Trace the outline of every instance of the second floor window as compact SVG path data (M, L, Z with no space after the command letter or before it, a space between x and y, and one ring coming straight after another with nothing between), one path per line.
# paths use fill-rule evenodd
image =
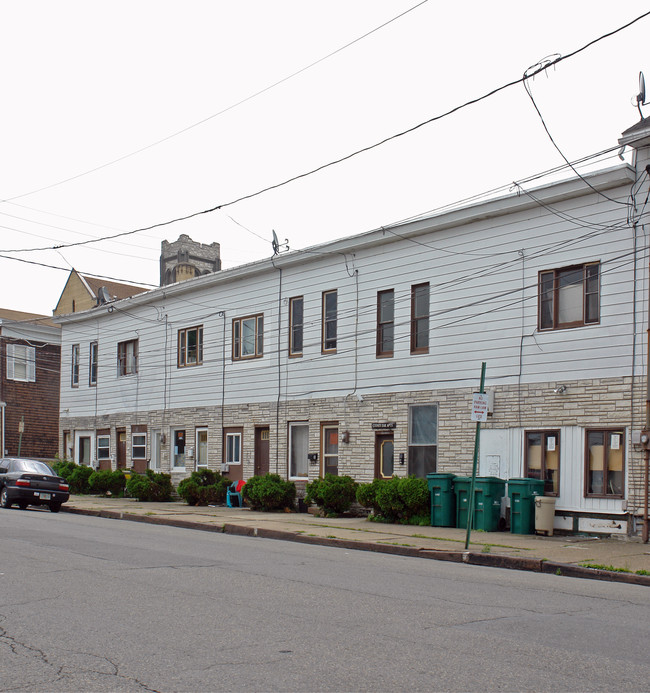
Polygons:
M394 344L394 290L389 290L378 292L377 303L377 335L376 356L383 357L393 356Z
M203 354L203 326L182 329L178 331L178 367L192 366L202 364Z
M587 264L539 272L539 330L545 330L578 327L599 322L600 288L599 272L600 264L596 262Z
M11 380L27 382L35 382L36 378L35 367L35 347L19 344L6 344L6 365L7 379Z
M263 315L256 315L249 317L234 319L232 324L233 326L233 360L238 360L263 356Z
M118 343L118 372L119 376L125 376L137 374L138 370L138 339Z
M78 344L74 344L76 345L72 345L71 368L71 383L72 387L79 387L80 356L80 348Z
M89 363L89 385L94 387L97 383L98 363L98 342L90 342Z
M337 347L337 290L323 292L322 305L322 352L335 352Z
M428 353L429 349L429 314L430 308L429 304L430 300L429 283L418 284L411 287L411 353Z
M289 330L289 356L301 356L303 351L303 327L304 323L303 312L304 301L302 296L296 297L290 299L289 317L290 321Z

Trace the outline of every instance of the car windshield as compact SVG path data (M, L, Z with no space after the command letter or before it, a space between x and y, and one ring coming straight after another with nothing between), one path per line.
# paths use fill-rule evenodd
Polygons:
M13 467L14 471L50 475L54 475L53 470L46 464L40 461L25 459L14 460Z

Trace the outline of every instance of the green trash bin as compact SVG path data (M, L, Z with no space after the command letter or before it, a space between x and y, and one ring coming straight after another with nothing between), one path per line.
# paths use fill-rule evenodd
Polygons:
M456 527L461 528L467 528L467 523L469 504L469 498L471 486L471 477L464 477L456 476L453 481L456 503Z
M481 530L490 532L497 531L499 528L501 513L501 500L505 493L505 481L496 477L477 477L475 481L475 501L473 529Z
M544 481L539 479L525 478L516 478L508 480L508 494L510 498L510 529L511 533L522 534L533 534L535 530L535 496L544 496Z
M431 499L431 526L448 527L456 527L456 498L454 492L454 479L455 475L450 473L431 473L427 475L427 481Z

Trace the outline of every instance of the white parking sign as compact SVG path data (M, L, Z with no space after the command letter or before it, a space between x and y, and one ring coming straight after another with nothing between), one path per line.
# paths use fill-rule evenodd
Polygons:
M488 395L484 393L474 393L473 395L471 420L478 422L486 422L488 414Z

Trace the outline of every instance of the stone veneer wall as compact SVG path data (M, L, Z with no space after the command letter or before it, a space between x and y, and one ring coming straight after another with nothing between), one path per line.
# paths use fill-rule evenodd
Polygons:
M151 432L157 428L166 433L167 439L161 450L161 470L171 472L175 485L195 468L193 459L188 459L185 470L180 472L170 470L171 428L186 428L188 445L193 446L194 427L208 427L208 466L219 470L222 458L222 427L243 426L243 478L253 475L254 459L254 426L270 426L270 471L287 477L288 422L306 422L310 423L309 452L319 453L319 463L309 464L309 479L317 477L320 469L320 423L338 422L339 432L350 431L350 444L339 442L339 473L351 475L359 481L371 481L374 475L374 454L375 432L371 423L394 422L395 474L402 476L407 474L407 464L399 465L399 452L408 453L408 411L411 404L438 404L438 430L437 470L465 475L471 474L475 427L470 418L473 387L444 390L394 393L364 394L361 402L354 396L281 402L278 411L275 402L255 403L227 407L222 419L220 406L120 414L62 419L60 427L60 447L63 430L111 428L111 452L116 450L115 427L127 427L127 467L131 442L130 425L147 424L149 433L147 443L151 447ZM626 427L629 435L645 426L645 392L643 382L638 378L632 393L632 378L603 378L590 380L563 381L567 391L560 395L552 391L560 383L511 385L486 388L494 391L494 413L483 427L487 429L526 428L530 429L566 426L593 427ZM629 492L628 500L630 512L640 508L643 498L643 450L628 441L626 463Z

